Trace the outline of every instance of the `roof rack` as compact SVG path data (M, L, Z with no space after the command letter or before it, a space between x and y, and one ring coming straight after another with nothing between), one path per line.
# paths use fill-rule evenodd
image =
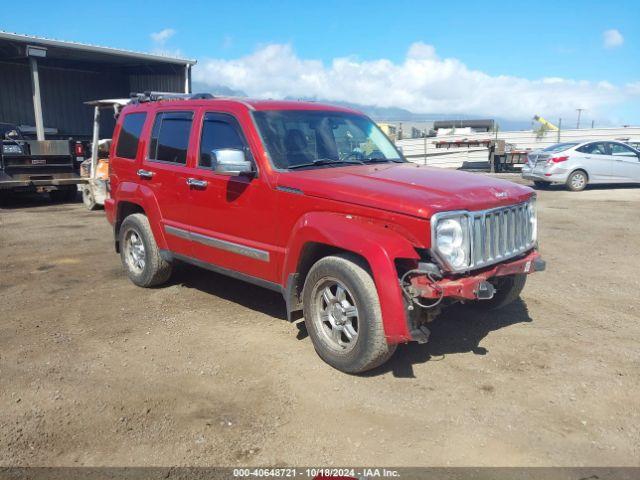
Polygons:
M154 101L169 100L189 100L208 99L212 99L215 97L208 93L199 93L191 94L168 92L147 91L143 93L132 92L130 95L133 103L142 103Z

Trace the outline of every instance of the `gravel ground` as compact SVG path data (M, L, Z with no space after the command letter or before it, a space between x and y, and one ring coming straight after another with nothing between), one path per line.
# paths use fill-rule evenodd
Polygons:
M548 263L548 271L531 276L521 300L499 313L474 317L452 308L433 324L430 344L401 346L390 363L364 376L349 376L329 368L316 355L302 325L286 323L283 299L275 293L189 266L180 266L168 287L147 290L135 287L125 276L112 246L111 229L101 212L87 212L81 204L52 205L45 196L24 198L0 210L0 465L57 466L93 465L222 465L553 466L640 466L640 278L640 188L598 188L575 194L557 189L539 192L541 252Z

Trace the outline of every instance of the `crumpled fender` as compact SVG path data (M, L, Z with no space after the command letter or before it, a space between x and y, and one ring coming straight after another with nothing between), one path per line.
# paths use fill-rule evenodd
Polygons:
M117 194L113 196L118 199L118 203L125 202L136 204L143 208L149 220L150 226L159 249L168 249L167 244L162 226L162 218L156 198L153 192L149 187L131 182L119 182ZM119 207L115 205L116 212Z
M411 340L405 314L404 302L398 279L394 259L399 258L420 259L413 246L406 238L391 229L367 219L349 215L327 212L311 212L302 216L293 228L286 251L281 285L286 285L288 276L296 272L300 256L306 244L310 242L326 244L355 253L366 259L370 267L378 293L383 320L385 334L389 343L401 343Z

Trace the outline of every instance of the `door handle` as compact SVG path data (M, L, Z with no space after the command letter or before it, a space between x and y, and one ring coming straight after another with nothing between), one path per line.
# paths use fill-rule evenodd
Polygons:
M137 170L137 174L140 178L145 179L150 179L153 177L154 173L154 172L142 169Z
M200 180L193 178L187 178L186 183L191 187L197 188L201 188L202 189L207 187L208 183L206 180Z

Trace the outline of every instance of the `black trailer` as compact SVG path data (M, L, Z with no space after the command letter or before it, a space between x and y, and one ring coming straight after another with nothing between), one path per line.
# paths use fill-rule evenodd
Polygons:
M61 199L75 197L77 185L86 181L79 174L80 164L90 156L93 127L93 108L84 103L99 98L128 98L131 92L151 90L189 93L191 88L191 68L196 61L11 33L0 31L0 194L22 189L51 191L53 197ZM113 116L105 115L101 120L101 133L109 137L114 125Z

